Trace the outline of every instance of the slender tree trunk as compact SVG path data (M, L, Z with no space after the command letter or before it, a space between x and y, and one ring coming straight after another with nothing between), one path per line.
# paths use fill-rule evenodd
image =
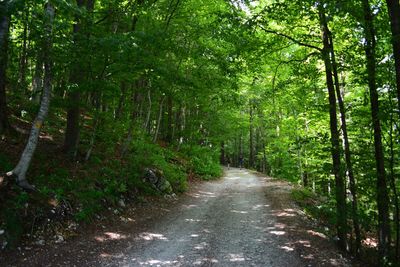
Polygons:
M163 96L160 102L159 108L159 112L156 128L153 139L153 142L156 142L158 139L158 137L161 121L163 111L163 107L165 99L165 96Z
M395 61L396 79L398 109L399 115L400 117L400 5L399 0L386 0L388 8L390 20L392 36L393 53Z
M8 118L8 113L6 97L6 85L7 81L6 77L6 73L8 58L8 39L10 24L10 18L8 14L8 1L4 1L3 3L0 3L0 64L0 135L10 130L10 126Z
M118 121L121 117L123 112L124 103L125 103L127 89L126 82L121 82L121 87L120 85L121 91L120 97L119 99L117 109L115 113L115 117ZM134 103L131 104L134 105Z
M94 148L94 147L96 136L98 125L100 120L99 115L96 115L94 119L95 120L91 137L88 150L87 151L85 158L85 161L87 161L89 160L91 155ZM97 112L99 112L98 110Z
M225 160L226 156L225 155L225 145L224 141L221 142L220 155L220 164L225 165L226 161Z
M52 64L50 55L52 50L52 28L55 11L51 3L47 2L46 6L45 39L43 50L46 51L44 58L45 71L44 78L44 89L40 108L36 118L33 123L28 141L17 165L13 170L7 173L8 176L16 176L16 181L19 186L27 190L36 190L33 186L29 184L26 178L26 174L38 143L39 135L49 108L52 86Z
M395 256L397 260L399 260L400 252L400 217L399 196L398 191L396 186L395 171L395 161L394 142L393 138L394 130L394 122L393 113L391 113L390 118L390 141L389 139L390 145L390 159L389 163L390 173L389 178L390 176L390 186L392 190L393 194L394 209L394 216L395 236ZM389 100L391 103L391 96L389 93Z
M148 132L146 133L150 134L150 128L151 130L150 123L151 115L152 105L151 94L151 90L149 87L148 92L148 107L144 129Z
M24 15L25 15L23 31L22 37L23 41L22 44L22 48L20 56L19 69L19 74L18 85L20 89L26 90L26 80L27 60L27 49L28 29L29 9L27 6L25 11L24 9Z
M40 97L43 85L43 61L42 54L39 50L38 53L37 58L35 66L34 76L32 80L32 97L31 97L34 102L39 103L40 101Z
M347 173L349 180L350 186L350 190L352 197L352 215L354 231L356 239L354 251L357 256L360 250L361 242L361 236L358 217L358 205L356 189L356 182L354 176L353 168L351 158L351 153L350 146L347 129L346 115L344 103L341 93L338 73L338 69L336 59L334 48L333 39L330 31L327 29L329 34L330 48L331 58L333 70L335 85L336 96L337 96L339 107L340 112L341 126L344 142L344 150L346 166Z
M325 64L326 80L328 90L329 98L330 127L331 135L331 151L333 163L333 171L335 178L336 209L337 215L337 232L339 240L338 244L341 250L346 251L347 244L346 243L346 234L347 224L345 186L344 180L341 169L340 150L339 133L337 121L336 100L334 84L332 74L332 66L330 58L329 30L328 30L325 12L321 3L319 6L319 13L322 35L323 46L322 55Z
M250 100L249 115L250 115L249 136L250 134L249 143L249 168L253 168L254 166L254 129L253 120L254 122L253 113L253 102L254 101Z
M397 95L398 113L400 118L400 4L398 0L386 0L388 8L390 20L392 36L393 53L395 62L395 66ZM395 159L391 158L391 170L390 181L392 189L395 199L395 222L396 242L395 240L396 259L399 260L400 258L400 220L399 199L397 191L394 173L393 168L394 160ZM391 154L393 158L393 144L391 144ZM398 131L400 132L400 128Z
M173 127L173 101L172 96L168 96L167 99L167 113L168 111L167 118L167 125L166 134L166 138L165 138L168 143L171 143L172 139Z
M389 255L390 243L390 231L389 208L389 201L387 185L384 162L384 156L382 144L382 139L381 126L379 116L379 98L376 81L376 58L375 51L376 45L372 11L368 0L362 0L364 16L364 31L366 43L365 45L365 49L367 61L367 68L368 84L370 93L371 111L374 134L374 141L377 177L377 195L378 217L378 236L379 242L378 246L380 266L383 266Z
M267 160L266 153L266 149L265 140L263 143L263 170L262 172L267 174Z

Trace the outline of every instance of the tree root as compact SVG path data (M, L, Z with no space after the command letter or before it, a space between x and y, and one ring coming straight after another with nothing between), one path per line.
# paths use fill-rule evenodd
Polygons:
M6 173L6 176L10 178L14 176L15 176L16 180L16 185L22 189L28 192L34 192L38 191L35 186L31 185L26 179L22 179L20 180L16 174L11 171L11 172Z

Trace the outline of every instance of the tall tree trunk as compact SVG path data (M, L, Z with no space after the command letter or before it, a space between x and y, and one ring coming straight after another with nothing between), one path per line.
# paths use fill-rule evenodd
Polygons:
M3 1L5 2L0 3L0 135L10 130L10 126L8 118L8 113L6 97L6 84L7 82L6 73L8 58L8 40L10 25L10 18L8 12L8 1Z
M340 86L338 71L333 41L332 35L327 26L327 28L330 44L330 51L333 70L335 85L336 96L337 96L339 107L340 112L341 126L344 142L344 150L346 166L347 173L349 180L350 186L350 190L352 197L352 213L353 225L355 236L355 244L354 251L357 256L360 250L361 242L361 236L359 224L358 213L358 205L356 189L356 185L351 158L351 153L350 146L347 129L346 115L344 103L341 93Z
M398 105L398 109L399 115L400 117L400 5L399 0L386 0L388 8L390 20L392 36L393 53L395 61L396 78Z
M389 177L390 179L390 186L393 193L394 211L394 216L395 236L395 256L397 260L399 260L400 254L400 215L399 196L398 191L396 186L395 169L395 156L393 135L394 133L394 115L392 112L390 115L390 137L389 141L390 151L390 159L389 163L390 173ZM392 102L391 100L392 96L389 93L389 101Z
M374 141L377 177L377 195L378 217L378 238L379 242L378 246L380 266L383 266L389 254L390 242L389 200L384 162L384 156L382 144L382 139L381 126L379 116L379 96L377 91L376 76L376 59L375 50L376 46L375 35L375 30L373 22L373 17L370 5L368 0L363 0L362 2L364 15L364 31L366 43L365 48L367 63L367 76L369 89L370 93L371 111L374 134Z
M333 171L335 178L335 191L336 201L337 223L338 244L341 250L345 251L347 247L346 240L347 219L346 210L346 204L345 185L343 175L341 170L340 149L339 134L337 120L337 114L335 90L332 73L332 64L330 58L329 30L328 27L324 8L321 3L319 6L319 13L323 45L322 56L325 64L326 82L328 90L329 98L330 127L331 135L331 151L333 163Z
M75 50L75 56L74 60L71 65L70 75L69 79L69 83L73 87L71 92L69 92L68 98L67 123L65 134L64 146L64 150L67 154L71 155L75 155L78 147L79 139L80 125L79 127L80 119L80 95L79 86L83 79L82 74L82 67L78 61L78 54ZM79 35L81 32L82 25L81 20L79 15L75 15L75 24L73 25L74 43L76 45L80 43ZM78 8L83 8L85 5L85 0L76 0Z
M9 176L16 176L16 181L19 186L27 190L36 190L33 186L29 184L26 178L26 174L38 143L39 135L49 108L52 86L52 64L50 55L52 50L52 35L53 21L55 12L54 8L50 2L47 2L46 6L45 27L45 39L43 51L46 51L44 58L45 73L44 76L44 90L39 111L33 123L28 141L18 163L14 169L6 174Z

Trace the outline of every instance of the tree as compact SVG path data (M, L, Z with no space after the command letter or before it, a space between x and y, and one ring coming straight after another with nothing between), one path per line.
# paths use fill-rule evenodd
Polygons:
M10 26L9 5L9 1L3 1L0 5L0 135L6 132L10 129L10 124L8 118L8 114L6 96L6 90L7 78L6 74L8 57L8 38Z
M367 61L367 68L368 84L370 96L371 112L374 134L374 139L375 155L377 178L376 182L377 190L378 220L378 234L379 242L378 247L380 264L384 265L387 260L389 255L390 241L389 199L387 190L387 186L385 169L384 156L382 144L382 133L379 115L379 99L376 80L376 51L375 30L373 21L373 17L370 5L369 0L363 0L362 4L364 15L364 20L365 50Z
M335 187L337 214L337 230L339 241L339 246L344 252L346 249L346 232L347 227L346 206L345 185L341 168L340 151L339 132L337 122L337 114L335 88L333 78L333 68L331 60L331 47L329 39L329 30L323 5L321 2L318 6L320 22L322 34L322 40L323 44L322 55L324 61L326 77L326 82L328 90L329 98L330 129L331 133L331 149L333 164L333 171L335 178Z
M70 69L69 82L72 91L69 92L67 116L67 123L65 132L64 151L68 154L75 156L79 141L79 137L80 127L79 123L80 121L80 108L81 94L79 86L83 82L84 76L84 71L82 67L82 63L79 59L79 53L75 50L80 48L83 23L82 24L82 19L80 14L75 14L75 22L73 26L73 42L76 46L74 53L74 57L72 61ZM81 9L85 7L89 11L93 10L95 0L86 1L88 0L76 0L77 7Z
M396 81L397 93L398 105L399 115L400 117L400 4L398 0L386 0L387 6L388 6L390 22L391 26L392 38L393 54L395 62Z
M52 86L52 61L51 57L52 45L52 36L53 22L55 11L53 5L50 1L46 3L44 22L45 34L45 38L43 50L48 52L44 56L44 67L45 71L44 78L44 88L39 111L32 125L31 131L27 143L18 163L15 168L7 173L7 176L16 176L16 183L22 188L26 190L35 190L34 186L29 183L26 178L26 174L38 143L40 132L49 109Z

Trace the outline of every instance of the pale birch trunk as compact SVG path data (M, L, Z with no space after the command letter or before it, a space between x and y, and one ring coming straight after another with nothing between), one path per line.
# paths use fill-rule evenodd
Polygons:
M165 96L163 96L161 101L160 104L159 113L157 123L156 129L154 135L153 142L156 142L158 138L159 128L160 130L161 117L162 119L163 105L165 100Z
M26 174L38 143L39 135L49 108L52 87L51 64L50 54L52 46L52 28L55 11L53 6L49 1L46 6L46 39L44 45L44 51L46 51L44 58L45 73L44 78L44 89L38 114L33 123L28 141L19 161L16 167L11 171L7 173L7 176L16 176L16 183L22 188L28 190L35 190L35 187L30 184L26 179Z
M150 122L151 112L152 104L151 95L151 91L149 87L148 94L148 110L145 123L144 128L149 134L150 132Z

